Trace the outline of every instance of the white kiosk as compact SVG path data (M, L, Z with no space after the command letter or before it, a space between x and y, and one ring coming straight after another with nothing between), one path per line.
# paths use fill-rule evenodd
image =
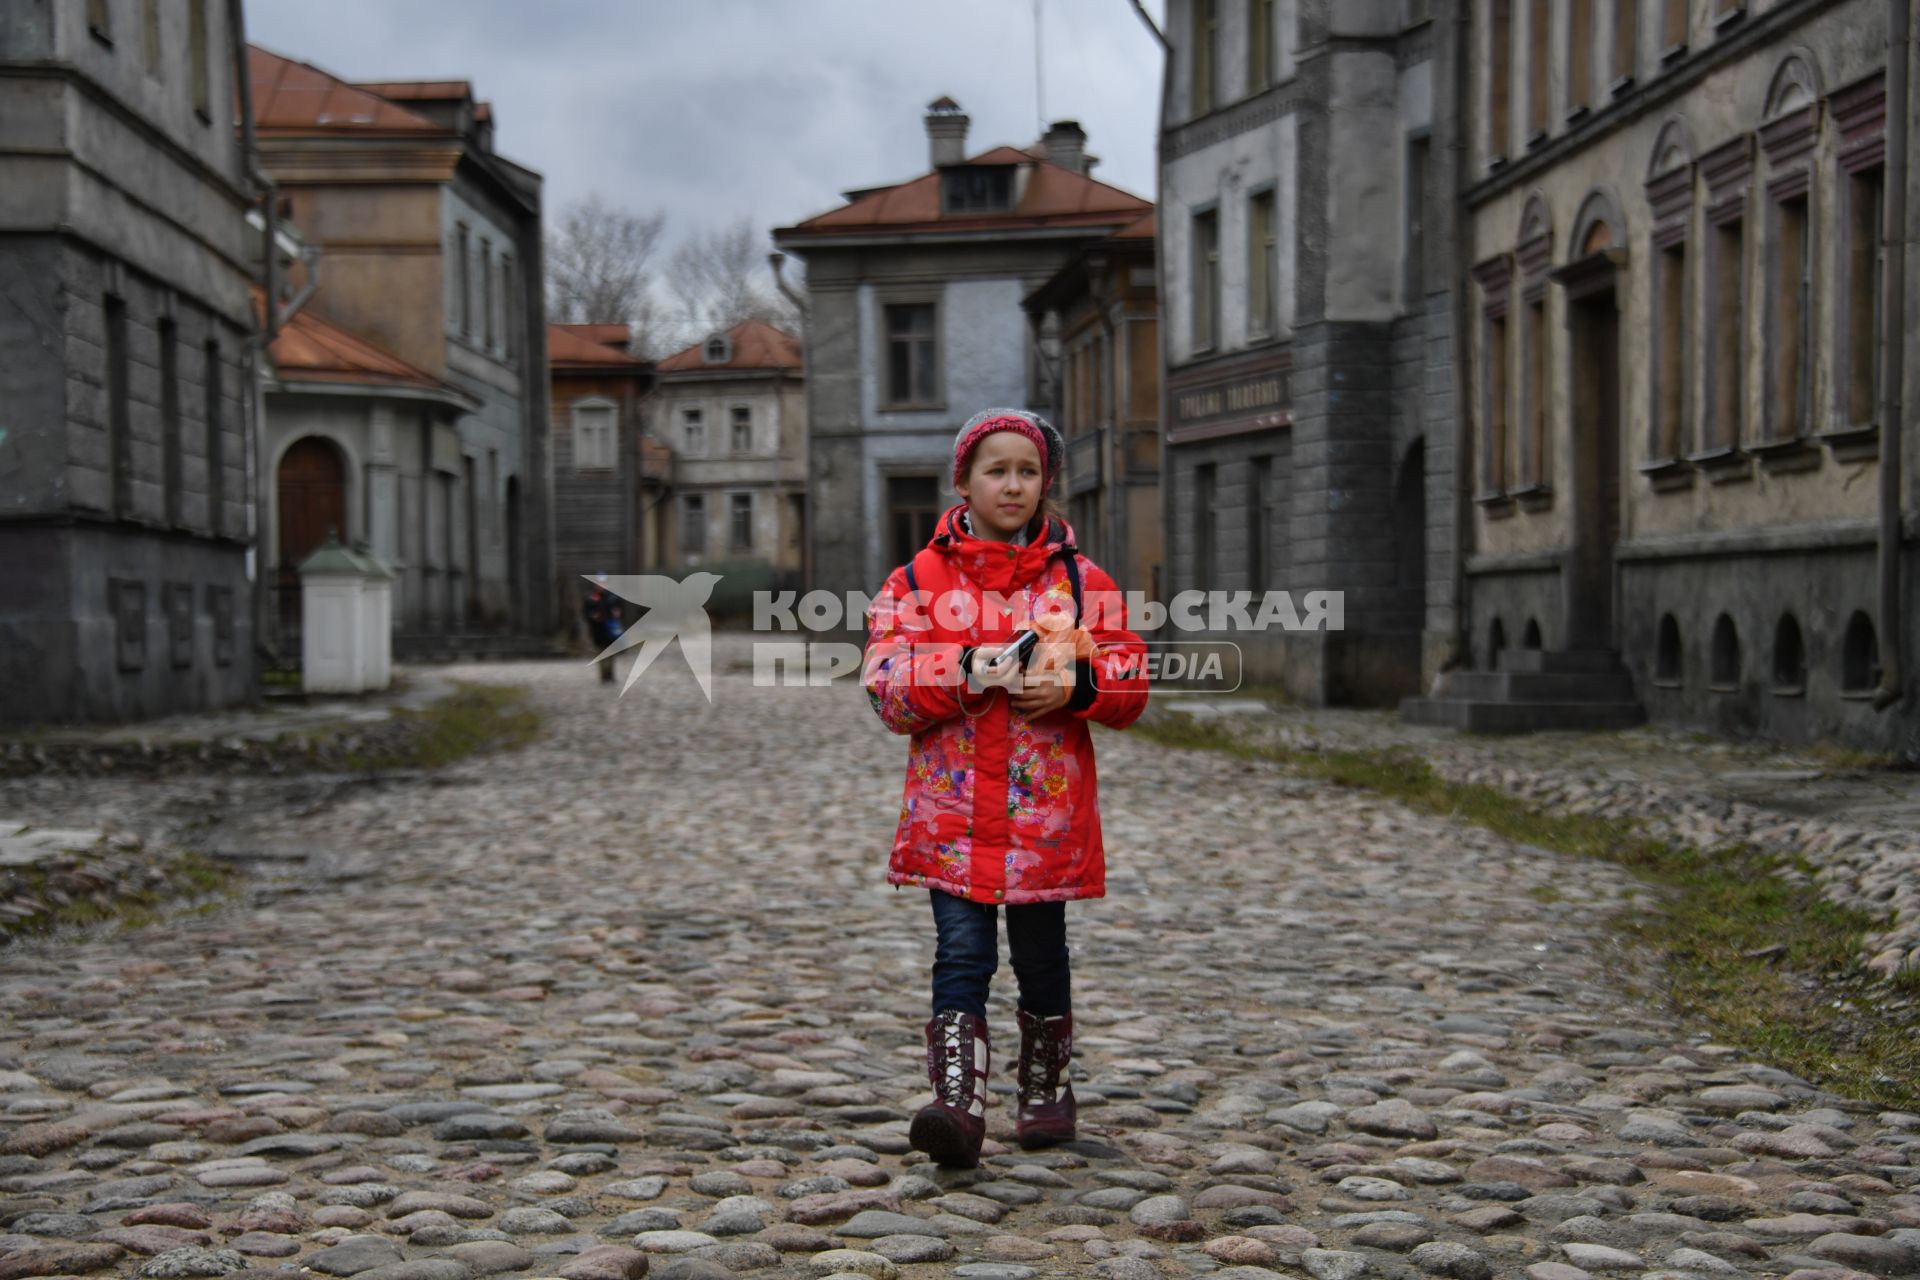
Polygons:
M327 540L299 565L302 589L302 688L307 693L356 693L389 687L391 679L391 567L378 558L342 544L331 528Z

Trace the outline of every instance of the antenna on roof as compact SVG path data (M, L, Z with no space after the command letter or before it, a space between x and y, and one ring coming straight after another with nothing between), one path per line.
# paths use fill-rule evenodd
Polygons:
M1044 133L1046 126L1046 117L1044 105L1044 91L1042 43L1041 0L1033 0L1034 48L1036 91L1036 112L1039 129Z

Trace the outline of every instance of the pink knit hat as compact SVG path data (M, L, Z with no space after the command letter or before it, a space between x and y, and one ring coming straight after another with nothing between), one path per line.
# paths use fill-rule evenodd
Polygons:
M962 427L954 442L952 483L956 489L965 480L974 451L988 435L1007 430L1022 435L1034 444L1042 463L1042 494L1049 490L1060 468L1064 444L1058 432L1040 416L1029 411L998 409L977 414Z

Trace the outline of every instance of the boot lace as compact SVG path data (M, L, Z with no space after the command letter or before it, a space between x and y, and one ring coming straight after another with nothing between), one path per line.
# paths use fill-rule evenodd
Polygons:
M1019 1072L1019 1098L1024 1103L1052 1103L1058 1084L1060 1038L1054 1026L1042 1018L1033 1028L1033 1044L1031 1053L1022 1055Z
M958 1015L943 1015L939 1031L943 1059L938 1086L940 1100L946 1105L963 1109L971 1103L973 1058L971 1042L973 1038Z

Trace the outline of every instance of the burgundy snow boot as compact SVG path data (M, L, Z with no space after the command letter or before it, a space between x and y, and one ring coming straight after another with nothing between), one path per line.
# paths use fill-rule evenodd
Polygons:
M912 1121L909 1137L911 1147L927 1153L937 1164L949 1168L975 1168L986 1132L985 1116L990 1048L985 1020L956 1010L943 1010L926 1024L928 1075L934 1091L934 1101L920 1110Z
M1072 1013L1043 1018L1021 1009L1017 1010L1022 1044L1017 1069L1018 1081L1016 1135L1021 1147L1031 1149L1074 1140L1076 1133L1076 1105L1070 1083L1063 1083L1072 1052Z

